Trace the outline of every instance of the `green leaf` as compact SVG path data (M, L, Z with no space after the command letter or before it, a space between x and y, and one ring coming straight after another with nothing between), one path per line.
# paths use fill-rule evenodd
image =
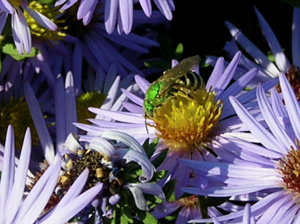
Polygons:
M183 44L179 43L176 48L175 51L175 58L181 58L182 57L183 51L184 49Z
M175 190L176 180L172 180L168 182L164 185L163 190L165 194L167 201L175 201Z
M143 144L143 147L146 153L148 158L150 159L153 154L154 153L159 140L160 139L156 138L150 143L149 142L149 137L148 140L147 138Z
M158 168L157 167L162 164L165 159L168 152L168 149L164 149L166 150L162 150L158 157L153 160L152 163L154 166L154 167Z
M29 54L25 53L22 55L19 53L14 44L10 43L8 43L4 45L2 49L3 53L7 54L14 58L14 59L19 61L24 59L26 58L35 57L38 53L39 52L36 48L32 48L31 52Z
M123 206L120 208L122 214L121 219L121 223L125 223L126 220L126 223L133 223L133 219L131 215L131 213L129 209Z
M142 220L144 224L155 224L159 222L157 220L151 213L139 210L138 212L137 210L138 217Z

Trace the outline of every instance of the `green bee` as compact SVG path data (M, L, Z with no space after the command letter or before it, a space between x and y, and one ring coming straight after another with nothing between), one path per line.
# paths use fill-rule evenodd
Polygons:
M144 106L145 117L153 117L153 113L155 109L160 106L165 102L167 98L171 96L173 92L181 91L187 91L189 88L194 90L198 88L203 85L203 81L200 76L193 71L200 61L200 57L197 55L195 56L189 57L183 60L171 69L164 72L162 76L152 83L149 87L146 93L143 106Z

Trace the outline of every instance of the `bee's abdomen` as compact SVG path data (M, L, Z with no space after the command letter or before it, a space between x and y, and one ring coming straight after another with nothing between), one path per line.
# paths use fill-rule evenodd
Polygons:
M192 72L189 72L176 81L176 85L187 88L194 89L192 90L198 89L202 84L203 86L203 81L201 77L196 73L191 71Z

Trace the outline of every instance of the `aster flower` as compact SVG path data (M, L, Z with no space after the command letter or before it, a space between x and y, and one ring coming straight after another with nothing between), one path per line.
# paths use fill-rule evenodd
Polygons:
M81 190L86 181L89 172L86 170L82 173L66 195L62 198L60 203L47 213L43 214L43 219L42 214L45 210L56 186L61 168L61 156L57 154L56 162L51 165L47 169L34 184L34 186L29 190L26 186L29 179L29 173L28 167L30 162L31 146L31 137L29 128L26 132L20 157L20 158L16 167L15 160L14 135L12 126L9 126L7 132L7 136L5 145L3 163L1 167L0 198L0 208L1 212L0 221L2 223L33 223L39 219L38 223L64 223L69 220L82 209L99 193L103 186L100 184L82 194L81 195Z
M104 190L100 198L96 198L92 204L96 208L102 209L99 213L99 217L114 219L118 224L122 219L124 212L133 218L137 215L140 218L145 219L140 216L141 212L149 210L148 204L144 195L145 194L158 196L164 202L164 194L160 186L151 180L154 174L155 170L141 145L135 139L124 133L113 131L105 131L101 137L96 137L87 142L77 141L74 135L70 134L65 142L65 146L69 151L64 154L65 162L65 174L62 175L62 188L67 187L82 170L87 168L91 171L85 188L89 188L98 182L103 183Z
M53 101L49 100L49 96L51 93L51 89L47 88L47 80L46 80L43 72L37 74L32 64L36 64L34 58L29 59L26 61L17 61L8 55L7 54L2 62L2 70L0 74L0 112L1 110L0 119L0 126L3 131L10 124L14 125L15 134L16 148L20 149L22 144L23 134L28 126L31 128L33 149L39 144L39 138L29 111L24 94L24 82L28 83L34 87L33 91L36 96L38 104L46 121L47 125L51 125L51 117ZM5 132L0 132L0 143L4 145Z
M132 27L134 14L133 12L134 4L137 2L139 2L144 12L147 17L151 17L152 11L152 4L151 0L145 0L147 1L139 0L140 1L134 0L125 1L119 0L109 0L105 2L105 10L104 14L105 20L105 27L108 33L112 33L117 23L119 33L125 32L127 34L130 32ZM172 0L154 0L154 2L163 15L169 20L173 19L172 18L172 11L175 10L175 6Z
M115 65L112 65L109 70L109 73L104 73L99 67L95 75L91 70L87 73L86 78L82 81L81 85L77 84L81 88L76 88L76 82L79 80L75 80L72 73L68 72L65 79L60 75L55 81L54 87L53 89L47 88L42 95L46 95L44 104L51 106L51 110L47 113L51 115L51 120L43 115L44 107L40 106L41 100L38 99L34 89L35 86L27 82L24 87L25 98L38 136L39 136L40 146L40 160L46 159L50 165L52 162L56 151L61 150L67 136L71 133L75 134L84 133L78 131L76 126L73 125L73 122L79 122L88 123L87 118L94 115L86 109L90 106L99 107L111 105L121 94L120 88L126 88L132 81L132 76L128 75L125 79L117 75L118 71Z
M149 32L138 35L134 33L135 30L127 35L123 34L122 35L115 31L110 34L106 32L104 24L104 7L102 2L98 2L91 20L87 26L78 21L74 13L80 6L79 2L73 5L68 9L52 19L57 18L58 29L59 31L58 35L52 35L41 38L39 34L35 35L35 47L40 50L43 60L50 68L55 78L60 74L65 74L70 70L73 74L76 80L81 80L86 71L83 71L83 68L88 68L96 72L99 66L106 74L109 70L110 65L115 63L121 76L125 76L132 72L143 74L142 68L144 69L144 63L146 59L140 59L144 54L148 53L150 48L159 46L155 39L155 32ZM139 28L141 24L150 23L154 25L161 21L161 17L154 14L154 20L145 20L145 18L134 10L134 14L137 14L134 21L135 28ZM92 1L83 1L87 3Z
M104 4L105 6L104 17L106 30L110 35L114 30L117 22L118 32L120 33L124 32L126 34L130 33L132 28L134 18L134 5L139 2L141 6L143 11L147 17L151 17L152 11L152 4L151 0L142 1L135 1L131 0L127 1L111 0L105 1L94 0L90 1L81 1L78 8L77 13L77 18L78 20L82 19L83 24L86 25L91 21L93 15L98 4ZM172 11L176 8L172 0L165 1L159 0L154 0L155 4L162 13L168 20L172 20ZM62 11L66 10L71 7L79 1L77 0L59 0L55 2L55 6L63 6L59 9Z
M200 219L202 217L198 200L198 197L195 195L187 197L183 197L177 200L169 202L164 203L164 212L162 212L162 210L158 205L152 214L158 219L160 219L167 216L171 214L177 210L180 209L180 210L177 216L176 223L177 224L183 223L187 223L190 220L196 219Z
M136 76L136 81L142 91L135 94L123 89L123 94L127 96L128 100L120 105L120 102L116 102L116 106L113 110L90 108L91 111L99 116L99 119L89 119L94 125L75 124L80 128L88 132L88 135L93 136L101 135L102 132L108 129L126 132L142 143L149 137L150 141L157 137L161 140L156 150L154 157L162 153L164 149L169 148L167 155L163 163L158 169L169 171L169 178L177 180L175 192L177 199L182 193L179 188L186 185L190 176L190 170L176 162L178 158L185 158L193 160L215 160L215 156L209 152L212 151L230 161L231 147L229 142L236 137L249 138L254 141L256 140L251 135L244 133L245 127L240 121L238 117L234 116L234 112L229 103L228 96L232 95L235 96L240 95L239 99L245 103L250 101L255 98L255 93L253 90L242 95L242 90L255 75L258 70L252 69L240 79L230 86L228 86L234 74L241 54L238 52L226 69L224 69L224 59L220 57L205 87L203 86L195 91L190 91L190 95L186 95L180 91L174 93L174 97L170 97L161 107L155 108L160 112L156 112L157 116L146 120L144 116L143 102L145 94L149 86L148 82L139 76ZM264 86L267 89L275 84L278 80L272 80ZM250 106L255 112L255 103L248 103L250 111ZM224 144L229 146L225 149L221 147ZM167 115L159 117L159 113Z
M259 83L257 90L257 97L260 110L266 123L261 123L256 120L238 100L233 97L230 100L238 115L254 136L259 140L262 145L261 150L253 150L252 143L241 142L249 145L240 151L248 158L231 163L217 163L186 161L182 161L182 163L192 168L198 173L208 175L210 179L218 183L222 182L225 186L220 186L213 185L203 189L197 188L185 188L184 191L195 194L206 195L216 197L222 197L246 194L256 192L260 193L260 198L251 208L252 213L258 223L297 223L299 220L299 183L298 179L299 143L300 132L299 125L300 108L293 90L284 74L279 74L280 85L282 89L282 98L274 88L271 91L271 97L269 100ZM243 212L239 212L219 217L218 220L222 221L240 217Z
M48 18L42 14L37 11L33 10L28 4L27 0L16 0L18 1L2 0L0 6L0 13L1 17L0 28L1 34L9 14L11 17L11 23L12 33L16 47L20 54L26 53L30 53L32 44L31 41L31 35L29 27L27 21L29 19L33 19L42 26L47 29L53 30L53 31L57 29L57 26Z
M257 77L253 80L256 83L265 81L278 76L280 72L285 73L292 85L297 89L299 84L298 83L300 59L299 53L300 23L300 10L296 6L293 10L292 33L291 47L292 51L292 60L290 61L288 56L282 47L271 28L263 16L255 6L255 11L263 34L267 42L272 54L271 56L264 53L242 33L242 31L229 22L225 22L225 23L233 38L230 42L226 43L224 49L229 53L229 57L233 57L234 53L240 50L247 52L248 57L243 55L240 62L240 70L243 71L255 67L259 69ZM213 64L214 58L212 57L208 57L208 62ZM286 48L289 46L283 46Z

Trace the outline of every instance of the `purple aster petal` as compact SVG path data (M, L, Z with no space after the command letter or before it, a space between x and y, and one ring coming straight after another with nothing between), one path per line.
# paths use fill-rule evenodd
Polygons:
M65 103L66 103L64 86L63 79L60 75L56 80L54 92L55 104L56 134L56 149L61 149L61 147L65 140L67 136L66 127L66 116L67 116L65 108Z
M90 22L93 16L95 10L98 3L98 1L94 1L94 2L90 9L87 13L83 18L83 20L82 20L84 25L88 25Z
M32 118L39 137L40 143L41 143L45 158L50 165L53 161L54 157L54 149L51 138L46 125L45 120L41 111L40 108L39 104L31 87L29 83L26 83L24 89L26 101Z
M91 9L92 7L96 2L97 5L98 0L81 0L81 2L77 12L77 18L78 20L83 18Z
M298 102L293 89L290 85L287 79L284 74L280 73L279 77L280 83L280 85L282 89L282 93L286 104L287 112L289 115L293 129L297 138L300 139L300 121L299 123L300 117L300 111Z
M127 185L129 186L126 186L130 191L132 194L135 201L135 203L138 209L145 211L148 211L149 210L147 204L146 199L144 197L143 193L139 187L133 186Z
M278 91L274 88L272 88L271 91L271 102L272 108L277 118L278 117L288 117L287 112L282 102L282 97L280 97Z
M127 97L128 98L133 102L140 106L144 105L143 104L144 99L143 99L138 96L134 94L129 91L122 89L121 90Z
M56 1L55 2L54 6L57 7L55 6L59 6L63 4L67 1L69 0L58 0Z
M274 77L274 74L278 75L279 71L278 70L274 64L270 62L266 55L257 48L256 45L251 42L240 30L230 23L229 22L225 22L225 24L229 30L231 34L234 38L245 50L250 56L258 62L261 66L269 71L271 71L270 75L273 75L270 77Z
M237 52L233 59L232 59L230 63L224 71L224 73L222 70L220 75L219 73L219 77L216 83L212 86L212 90L215 91L216 91L216 98L218 98L220 94L221 94L231 81L236 69L239 62L239 60L241 56L241 52Z
M235 96L241 92L247 85L256 75L259 69L253 68L236 81L228 88L225 90L219 98L221 100L226 104L229 103L228 100L228 98L230 95Z
M259 106L262 113L268 126L268 127L272 133L281 143L281 144L277 146L282 149L283 154L287 154L287 152L290 148L291 146L296 149L296 145L294 143L285 131L279 122L270 105L260 83L259 82L257 89L257 97Z
M154 0L155 3L158 8L162 13L168 20L172 20L172 12L168 2L165 0Z
M271 28L261 14L255 6L255 11L257 15L262 31L264 34L264 35L268 42L270 48L272 52L275 57L276 65L279 67L280 71L287 72L290 67L290 64L283 51L282 50L281 46Z
M293 21L292 28L292 54L293 62L298 68L300 65L300 10L298 7L294 7Z
M92 200L94 198L101 192L103 188L103 183L99 183L83 193L79 196L74 199L71 203L69 203L61 209L56 210L50 217L42 222L44 224L62 223L66 223L71 218L87 206Z
M143 147L132 137L129 135L123 132L122 132L107 130L102 134L102 138L106 138L111 139L122 142L123 143L129 147L129 148L139 152L143 154L146 158L147 157L146 152L145 152Z
M63 11L64 11L72 6L77 2L79 1L77 0L66 0L62 1L58 3L55 4L55 6L57 6L63 4L65 2L67 3L65 4L58 10Z
M110 111L100 109L96 108L87 108L92 112L98 114L100 114L106 117L118 120L119 121L126 122L130 121L130 123L145 123L145 119L143 116L143 114L133 114L128 112Z
M76 134L77 133L77 129L72 123L77 121L77 114L76 105L74 85L73 74L70 72L68 72L66 78L65 88L66 94L65 92L66 100L65 105L67 117L66 115L66 127L67 133L72 133Z
M132 27L133 19L133 0L121 1L123 0L119 1L120 18L122 22L122 27L125 33L126 34L130 33Z
M2 34L3 29L6 23L6 21L8 14L4 12L0 12L0 34Z
M190 210L189 208L183 207L180 211L177 217L175 224L187 223L188 219L189 221Z
M12 31L15 44L19 52L19 53L23 54L25 50L26 53L30 53L31 49L31 37L30 30L22 11L18 8L17 7L12 15L12 19L11 21L12 27Z
M169 215L178 209L181 205L180 203L176 202L168 202L163 205L164 206L159 205L155 207L154 212L153 210L152 214L155 218L160 219Z
M255 222L254 218L251 213L251 207L249 203L248 202L245 206L244 211L243 220L243 224L255 224Z
M75 181L72 185L71 187L55 207L43 217L40 221L47 220L48 217L52 215L58 210L62 209L64 206L68 206L82 191L82 190L85 185L89 173L87 168L86 168Z
M144 112L143 106L142 108L140 105L132 104L134 103L124 102L123 104L124 108L130 112L134 113L138 113L143 114Z
M66 139L64 144L64 148L65 147L69 150L75 154L77 151L78 150L84 149L83 148L78 142L78 136L77 138L74 134L70 133L69 134Z
M107 159L109 159L115 155L116 151L114 147L106 140L102 138L97 137L93 137L90 142L89 147L90 148L94 150L95 150L103 155Z
M117 193L109 197L109 203L112 205L116 205L121 199L121 195Z
M139 188L144 193L154 195L161 199L163 204L166 202L165 194L164 193L160 185L159 185L155 183L151 183L147 182L149 183L131 183L125 186L134 186Z
M107 33L111 34L113 31L115 27L117 19L117 12L119 5L119 0L107 0L106 2L105 0L105 5L104 20L105 26Z
M241 95L236 98L240 101L238 102L245 103L249 102L254 99L256 95L254 94L256 90L256 88L253 89ZM267 81L262 84L263 89L266 91L273 87L277 84L278 84L279 78L277 77L275 78L273 78ZM224 112L224 108L227 108L226 105L225 105L223 109Z
M27 13L41 25L44 27L49 29L53 31L57 30L57 27L55 23L50 20L50 19L38 12L34 10L29 7L26 7L25 9Z
M255 181L259 179L263 179L265 178L272 182L280 180L281 178L280 174L273 167L269 168L255 166L255 164L242 167L238 165L234 164L224 163L206 162L202 161L196 161L185 159L179 159L179 162L184 165L189 167L194 170L200 173L221 176L223 175L227 177L229 182L229 178L234 178L242 180L246 180L249 179ZM235 183L238 185L242 185L242 183Z
M143 10L147 17L150 17L152 12L152 8L151 1L149 0L139 0L141 6Z
M29 163L30 159L31 151L31 136L29 127L26 131L24 139L19 162L15 177L13 186L11 190L12 194L11 199L7 201L6 208L8 208L6 212L6 216L11 218L10 220L6 220L7 223L12 223L13 220L12 220L15 216L19 208L19 206L23 198L23 195L26 181ZM3 177L3 172L2 175Z
M134 77L136 82L144 94L146 93L146 92L149 87L150 83L145 79L138 75L135 75Z
M76 71L76 73L72 75L76 76L74 77L75 95L80 94L79 89L81 89L82 79L82 73L83 55L83 51L81 42L77 42L74 47L73 60L73 71ZM54 74L56 74L55 72Z
M223 72L224 68L224 59L223 57L219 57L217 60L212 72L208 80L206 85L206 89L208 90L212 87L215 86L215 85L218 81L221 73Z
M145 37L137 35L133 33L129 33L128 35L124 36L123 37L121 41L120 40L120 35L116 32L109 34L104 33L101 35L123 46L138 52L143 53L148 53L149 51L149 47L154 47L154 46L158 47L158 43L155 41ZM144 45L146 47L144 47L140 45Z
M292 195L281 196L280 198L280 194L277 198L276 203L270 203L269 201L269 206L265 208L265 212L263 214L259 219L259 222L263 223L289 223L293 223L291 222L295 214L299 209L298 207L296 212L295 209L294 209L294 213L291 218L290 216L289 216L287 211L285 210L293 210L291 208L295 203L293 199L292 200ZM288 222L285 220L286 218L290 219L292 219ZM294 208L297 207L298 206L294 206ZM254 208L253 211L255 211Z
M0 9L6 12L6 13L13 14L14 12L13 8L10 3L6 0L1 0L0 3Z
M252 117L248 111L233 97L231 95L230 100L230 101L237 114L243 123L248 127L251 132L263 145L271 150L281 152L279 151L283 150L277 147L282 144L281 143L277 141L277 139L268 131L256 120Z
M133 161L137 163L141 166L142 170L142 174L140 175L139 180L141 182L146 182L150 180L153 176L154 172L154 168L152 164L147 157L138 151L130 150L123 148L125 149L120 149L116 151L116 155L121 159L126 159L128 162Z
M9 197L11 193L11 190L13 186L13 183L15 175L15 163L14 161L15 155L14 138L13 127L9 124L7 131L5 142L5 151L3 161L3 165L1 174L0 191L0 210L1 214L3 214L5 214L6 206L8 202ZM0 216L0 220L3 224L5 220L3 220L6 216L2 215Z
M60 171L61 163L61 157L56 155L56 162L49 167L43 174L40 179L36 183L24 201L22 205L14 222L17 223L33 223L39 217L53 192L54 188L57 183Z

